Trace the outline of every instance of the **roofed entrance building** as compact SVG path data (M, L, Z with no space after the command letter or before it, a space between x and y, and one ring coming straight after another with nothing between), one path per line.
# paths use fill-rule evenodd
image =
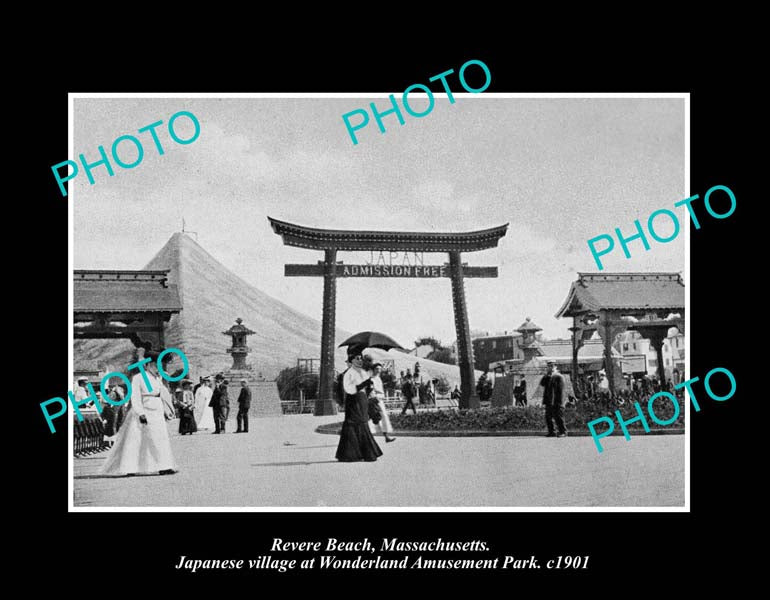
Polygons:
M151 348L156 351L165 347L164 326L170 319L172 315L180 312L182 308L177 286L169 283L167 270L75 270L73 283L74 339L113 339L126 338L131 340L135 347Z
M658 356L658 375L662 384L666 382L662 351L662 347L670 328L676 327L680 333L685 334L685 307L684 284L679 273L654 272L650 273L578 273L578 280L572 283L565 302L556 314L556 318L573 317L573 349L572 376L574 381L576 375L578 351L594 332L598 332L604 345L604 364L611 391L615 391L620 385L621 369L616 369L613 360L612 346L618 334L629 329L638 331L643 337L649 339Z

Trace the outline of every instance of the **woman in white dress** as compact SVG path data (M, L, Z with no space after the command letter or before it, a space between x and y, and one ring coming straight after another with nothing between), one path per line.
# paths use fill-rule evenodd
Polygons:
M161 396L168 393L159 374L156 364L158 353L148 352L146 356L153 359L144 365L149 386L145 382L141 372L134 375L131 381L131 407L119 432L116 440L101 470L101 474L110 475L123 475L158 472L162 475L177 473L166 425L166 408Z
M214 419L213 408L209 406L213 391L211 387L211 381L210 377L205 377L203 383L198 389L195 395L195 408L194 415L196 420L197 426L199 430L210 429L214 429L215 425Z

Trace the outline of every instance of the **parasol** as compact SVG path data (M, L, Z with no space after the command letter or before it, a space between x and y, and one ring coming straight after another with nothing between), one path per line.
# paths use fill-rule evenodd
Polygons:
M389 350L393 348L404 350L404 348L389 336L378 332L366 331L355 334L340 344L339 347L350 346L358 346L364 348L379 348L385 350Z

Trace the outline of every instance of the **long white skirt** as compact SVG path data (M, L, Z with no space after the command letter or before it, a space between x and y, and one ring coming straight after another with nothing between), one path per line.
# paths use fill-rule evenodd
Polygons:
M387 412L385 406L383 399L378 398L378 404L381 416L380 422L375 426L370 419L369 423L370 431L373 433L389 434L393 432L393 428Z
M163 401L158 397L144 397L144 407L147 424L142 424L136 411L132 409L128 413L126 419L118 433L117 438L101 470L101 474L110 475L120 475L132 473L156 473L161 470L176 469L164 415Z
M208 406L204 406L201 418L197 422L197 427L199 430L206 429L214 429L215 427L213 408Z

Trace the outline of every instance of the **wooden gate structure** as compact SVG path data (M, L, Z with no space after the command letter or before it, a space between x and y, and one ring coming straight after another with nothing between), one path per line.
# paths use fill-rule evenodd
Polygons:
M649 339L657 355L659 380L663 386L666 381L662 349L670 328L676 327L680 333L685 333L685 302L684 283L679 272L618 273L580 273L577 281L572 283L565 302L556 314L556 318L573 317L573 326L569 328L573 335L572 379L576 380L578 351L594 332L598 332L604 344L604 365L611 392L615 392L620 384L621 374L615 371L612 356L612 346L618 333L628 330L636 330L644 338Z
M324 252L324 260L314 264L285 264L285 276L315 276L324 277L320 378L315 414L319 416L337 413L333 397L336 303L336 279L342 277L450 278L451 283L461 382L461 398L459 404L460 408L476 408L480 405L475 390L472 347L463 278L497 277L497 267L471 267L462 262L462 253L494 248L507 231L508 224L478 231L455 233L366 231L317 229L290 223L268 217L273 231L281 237L285 245ZM446 252L450 261L443 265L375 265L369 264L347 265L337 259L337 251Z

